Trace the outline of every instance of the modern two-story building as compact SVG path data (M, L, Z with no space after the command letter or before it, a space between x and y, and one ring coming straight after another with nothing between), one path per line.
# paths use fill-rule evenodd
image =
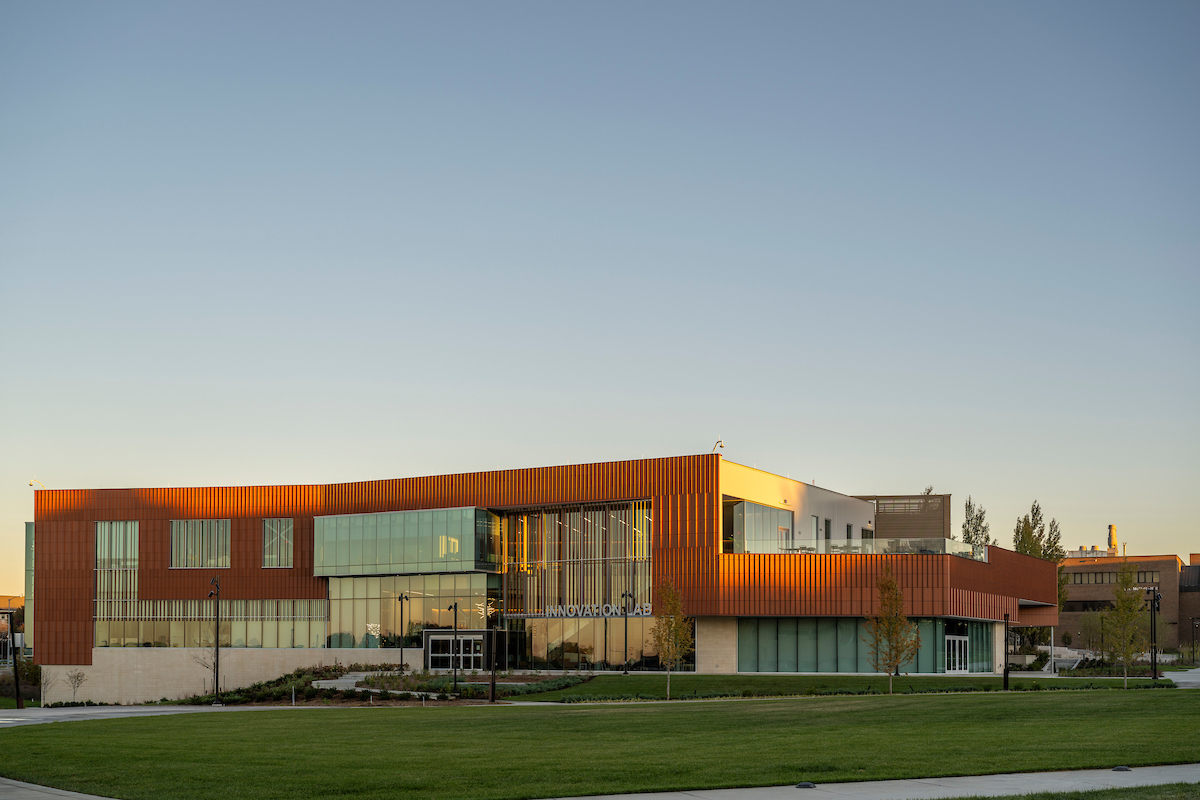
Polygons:
M949 539L949 496L849 496L727 461L717 454L324 485L147 489L44 490L35 493L35 522L27 524L27 587L35 661L50 670L79 668L89 676L80 693L96 701L135 702L211 690L211 674L203 664L220 616L223 688L232 688L314 663L407 663L413 667L483 669L489 664L493 628L500 668L566 670L659 669L652 637L657 587L670 580L695 622L695 650L681 667L702 672L872 672L862 624L876 609L878 576L887 567L897 576L922 637L921 653L905 670L925 673L992 672L1002 668L1002 624L1053 625L1057 622L1055 565L996 547L974 547ZM220 585L220 609L208 595Z

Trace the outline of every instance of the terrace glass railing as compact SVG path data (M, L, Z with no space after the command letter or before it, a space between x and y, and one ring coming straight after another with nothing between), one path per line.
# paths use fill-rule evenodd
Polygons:
M896 539L828 540L807 540L799 542L797 547L785 551L802 554L876 554L899 555L953 555L983 562L987 562L987 548L983 545L973 545L950 539L938 538L902 538Z

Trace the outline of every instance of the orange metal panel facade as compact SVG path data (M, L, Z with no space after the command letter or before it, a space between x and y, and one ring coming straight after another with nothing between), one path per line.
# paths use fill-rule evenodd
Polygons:
M1055 602L1054 565L991 547L988 564L953 556L865 555L720 554L720 455L703 455L324 485L112 490L48 490L35 493L35 591L36 661L42 664L91 664L96 521L135 520L139 522L139 598L144 599L203 599L213 569L169 569L169 532L171 519L231 519L231 568L220 570L223 599L324 599L326 580L313 577L313 516L473 506L495 509L618 500L650 499L653 505L652 556L654 584L668 577L681 590L688 614L746 616L861 616L874 611L876 580L886 564L897 574L913 616L956 616L1000 620L1006 612L1019 622L1018 599ZM291 516L295 521L293 569L261 569L262 518Z
M35 658L40 664L91 664L96 521L135 520L139 522L139 598L144 599L204 599L213 569L169 569L169 524L172 519L231 518L231 566L221 571L223 599L309 599L326 597L326 582L312 576L313 516L323 515L469 506L496 508L647 498L653 502L652 555L656 576L668 576L695 598L706 584L701 565L704 552L714 552L718 515L717 470L720 456L709 455L511 470L327 485L106 490L51 490L35 492L35 628L39 633ZM289 517L296 519L293 569L261 569L262 518Z

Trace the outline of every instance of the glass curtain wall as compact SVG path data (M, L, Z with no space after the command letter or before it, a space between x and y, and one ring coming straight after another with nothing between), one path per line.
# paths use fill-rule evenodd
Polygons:
M498 576L481 573L329 578L330 612L328 646L342 648L423 647L422 632L427 629L482 629L489 627L488 618L495 622L499 581ZM458 606L457 617L451 609L456 602Z
M738 633L738 672L815 672L874 673L867 644L868 635L863 618L809 617L805 618L740 618ZM922 618L915 620L922 640L917 659L901 666L901 672L922 673L945 673L945 634L969 636L969 672L992 672L992 623Z
M746 501L723 504L722 553L783 553L798 552L794 531L794 515L792 511L770 507Z
M468 507L460 508L316 517L314 529L314 574L318 576L344 576L382 574L498 571L500 558L500 518L486 510Z
M652 508L649 500L614 503L580 504L508 511L503 518L504 564L501 611L508 631L507 667L514 668L562 669L659 669L658 656L650 635L655 619L641 614L651 601L652 576L651 553ZM694 654L689 654L679 669L694 669Z
M212 600L151 600L113 601L97 600L94 647L212 647L215 609ZM327 612L326 600L221 600L221 646L240 648L319 648L324 646Z
M611 504L580 505L511 512L504 517L505 555L502 610L506 619L546 617L553 609L589 605L609 606L613 616L622 616L624 606L636 607L650 603L651 579L650 535L652 520L649 500Z

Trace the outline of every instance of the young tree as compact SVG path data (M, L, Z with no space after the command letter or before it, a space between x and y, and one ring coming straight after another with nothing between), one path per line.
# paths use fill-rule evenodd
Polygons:
M990 526L986 519L986 511L984 507L973 503L973 499L969 496L965 504L965 517L962 526L962 539L964 543L975 545L989 545L994 543L990 537Z
M58 681L58 675L50 669L42 668L40 676L39 695L39 701L44 707L48 701L48 694Z
M1100 650L1103 638L1102 615L1099 611L1088 611L1083 614L1080 620L1080 627L1079 631L1080 643L1084 648L1091 650Z
M1148 646L1144 592L1136 583L1136 566L1127 561L1121 566L1113 592L1113 607L1104 612L1104 628L1106 648L1112 653L1114 661L1123 668L1124 688L1128 688L1128 668Z
M877 614L867 618L865 626L868 637L862 639L867 644L871 666L878 672L886 672L889 679L889 694L892 694L892 678L901 665L916 658L920 645L920 637L917 625L909 621L904 612L904 600L903 593L889 565L885 565L884 571L877 580L878 598Z
M71 686L72 690L72 702L76 702L76 697L78 689L86 682L87 676L82 670L76 669L66 673L67 684Z
M694 640L691 619L684 614L682 597L671 581L667 578L657 587L657 607L656 620L651 633L653 642L658 650L660 660L667 672L667 699L670 700L670 676L672 668L691 651Z

